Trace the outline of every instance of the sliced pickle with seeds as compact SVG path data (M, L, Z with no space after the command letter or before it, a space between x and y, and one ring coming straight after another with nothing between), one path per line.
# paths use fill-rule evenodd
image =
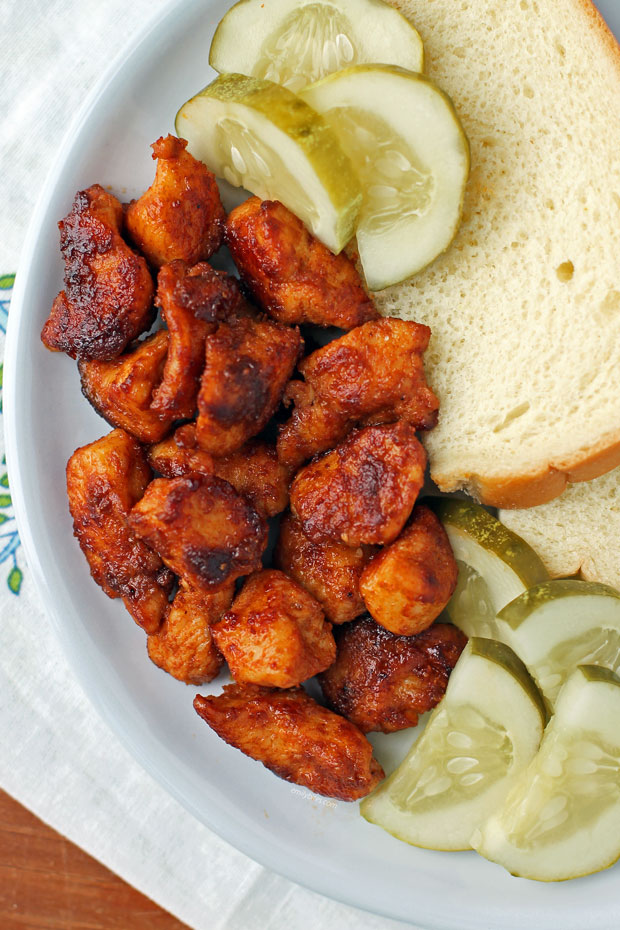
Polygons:
M292 92L272 82L237 74L224 74L184 104L178 112L175 123L177 134L188 141L188 150L208 166L216 175L235 187L242 187L263 199L279 200L302 220L311 232L334 252L339 252L353 235L361 201L361 188L352 166L334 134L320 115Z
M535 584L548 579L548 574L541 560L530 546L474 501L443 498L432 500L432 506L447 532L459 569L457 586L445 612L446 617L468 635L495 638L513 645L511 639L506 639L496 620L496 614L503 607Z
M578 665L589 664L604 666L616 671L620 670L620 593L607 585L574 579L556 579L543 582L532 587L499 611L497 621L499 637L517 651L529 669L551 708L564 681Z
M505 644L474 637L468 643L451 675L446 693L441 703L433 712L421 737L395 772L361 803L361 812L365 818L412 845L444 850L470 849L470 836L492 807L501 803L516 773L526 766L536 753L546 720L543 702L523 663Z
M595 666L581 666L568 678L559 695L555 714L547 728L538 754L516 780L501 806L472 834L472 845L482 855L503 866L514 875L541 881L560 881L593 873L612 865L620 856L620 681L612 671Z
M377 62L399 65L412 71L423 71L423 44L417 31L397 10L380 0L317 0L305 3L298 0L242 0L231 8L218 25L210 48L209 63L218 72L238 72L279 83L295 91L331 73L354 64Z
M380 64L354 66L338 72L300 91L300 96L325 117L357 171L364 195L356 233L360 259L369 289L379 290L408 278L426 266L448 247L459 226L465 187L469 171L469 148L466 136L450 99L428 78L398 67Z

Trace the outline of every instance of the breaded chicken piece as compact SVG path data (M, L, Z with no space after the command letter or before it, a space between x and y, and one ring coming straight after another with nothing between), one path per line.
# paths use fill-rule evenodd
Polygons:
M229 666L232 677L237 681L270 687L287 688L295 686L324 670L334 661L336 650L331 624L326 622L318 602L296 582L280 571L268 569L253 575L247 580L232 606L212 628L214 639Z
M202 449L214 455L226 455L237 450L248 440L261 431L276 410L302 349L302 341L298 330L267 320L253 319L248 316L221 325L206 341L206 362L198 398L197 440Z
M411 636L429 627L446 606L457 584L458 568L447 535L440 521L428 507L418 504L414 509L411 521L396 540L373 556L362 572L359 587L368 611L378 623L395 634Z
M342 542L330 540L314 542L305 535L299 521L290 512L282 519L275 555L275 564L305 588L320 604L328 620L335 624L345 623L365 612L365 606L359 590L359 578L366 563L375 550L368 546L348 547Z
M338 654L335 663L318 678L325 697L332 708L349 719L364 732L377 731L390 732L418 725L418 715L435 707L444 695L450 674L467 640L464 634L453 625L437 623L414 637L395 636L366 617L338 629L336 635Z
M151 478L151 471L137 442L125 431L117 429L100 439L76 450L69 460L66 471L69 506L74 524L74 533L89 564L92 576L110 598L121 598L135 621L148 633L154 633L159 627L169 606L168 599L174 579L159 557L133 531L128 522L129 511L141 498Z
M231 605L234 591L234 581L213 595L199 592L181 583L161 629L147 638L148 655L155 664L175 678L188 684L199 685L209 682L218 674L223 664L223 659L214 642L210 625L220 617Z
M150 483L144 495L131 512L129 521L132 528L186 584L198 591L211 594L221 589L236 578L261 569L261 557L267 543L267 527L264 519L227 483L216 476L194 475L172 479L156 479Z
M122 204L97 184L76 194L71 211L59 224L61 252L65 262L65 289L58 294L41 334L42 342L51 350L65 352L73 358L93 358L108 360L120 354L133 339L149 328L154 318L153 301L153 283L144 258L132 251L120 236L123 216Z
M345 254L334 255L328 248L310 234L299 219L278 201L262 201L257 197L251 197L230 213L226 225L226 241L242 279L260 307L275 319L288 324L310 323L320 326L335 326L347 330L379 316L372 300L365 291L354 265Z
M205 343L207 335L217 329L215 307L221 301L221 289L226 289L226 279L221 277L205 262L190 268L185 262L175 261L162 267L158 273L156 304L160 309L169 334L168 351L162 378L152 397L151 406L154 411L161 414L173 414L178 419L185 419L194 416L200 379L204 365Z
M352 547L368 544L386 545L396 538L407 521L424 481L426 455L415 434L414 428L404 421L393 424L368 427L355 431L338 447L302 469L295 478L290 489L291 511L300 521L304 534L317 543L328 538Z
M124 429L142 442L158 442L169 432L175 419L174 412L163 413L154 411L151 406L153 394L162 380L169 344L169 333L163 329L139 343L133 350L110 361L103 361L92 359L81 359L78 364L83 394L97 411L112 425Z
M354 426L393 422L402 418L417 429L431 429L437 421L438 400L426 383L423 364L423 355L430 337L430 329L424 325L392 318L386 318L364 324L306 357L298 366L306 381L291 381L285 394L285 402L295 401L295 408L290 419L281 429L278 441L278 453L281 461L296 468L309 458L334 446L343 439Z
M222 739L245 754L261 762L279 777L312 790L318 794L346 801L354 801L370 793L384 776L382 768L373 757L371 744L353 724L318 704L300 688L288 690L267 689L247 684L233 684L224 687L222 694L215 696L195 696L194 709Z
M288 489L292 472L278 461L275 446L259 440L250 440L238 450L226 456L215 457L199 448L196 441L196 426L192 423L181 426L167 439L151 447L147 452L147 458L153 469L168 478L186 475L193 472L201 474L214 474L229 482L237 492L247 499L258 512L268 517L272 517L284 510L288 504Z
M139 199L130 203L126 211L126 228L132 240L153 266L159 267L178 258L192 265L211 256L222 245L225 217L214 174L203 164L186 151L187 141L169 135L158 139L152 146L154 159L158 160L154 183Z

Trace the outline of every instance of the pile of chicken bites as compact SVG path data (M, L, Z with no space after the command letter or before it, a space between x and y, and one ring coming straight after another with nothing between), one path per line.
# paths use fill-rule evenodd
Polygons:
M454 590L458 571L445 532L431 509L415 502L423 485L426 457L415 431L434 427L439 403L426 383L422 359L431 333L425 325L379 316L352 263L344 254L333 256L281 203L250 198L226 217L213 174L186 151L186 141L170 136L153 144L156 180L141 198L125 206L98 184L78 193L69 214L59 225L66 280L41 334L45 346L77 359L84 396L114 429L105 436L75 451L67 464L67 487L75 534L95 580L110 598L120 598L146 634L150 660L179 680L197 686L211 681L227 665L233 680L220 694L195 697L194 709L218 735L283 778L330 797L353 801L369 793L384 774L364 733L408 728L439 701L466 639L453 625L435 622ZM241 278L216 270L206 261L225 243ZM305 351L300 326L311 345L318 326L346 331L322 347ZM300 685L317 675L325 701L318 703ZM278 537L273 558L266 556L269 530ZM158 310L165 326L150 333Z

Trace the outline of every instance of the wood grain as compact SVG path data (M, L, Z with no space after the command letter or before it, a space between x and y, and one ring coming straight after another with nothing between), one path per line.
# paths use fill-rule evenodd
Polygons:
M131 887L77 847L48 827L6 794L0 791L0 929L5 930L189 930L186 926Z

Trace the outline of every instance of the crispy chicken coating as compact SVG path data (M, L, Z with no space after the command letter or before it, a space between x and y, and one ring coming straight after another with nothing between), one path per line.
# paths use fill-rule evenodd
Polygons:
M292 472L278 461L275 446L259 440L250 440L238 450L226 456L215 457L199 448L196 441L196 428L194 423L181 426L168 438L150 448L146 455L153 469L168 478L182 476L194 472L201 474L214 474L230 483L237 492L247 499L258 512L268 517L272 517L284 510L288 504L288 489Z
M152 397L163 376L169 344L169 333L163 329L142 341L133 350L110 361L103 361L92 359L81 359L78 364L83 394L97 411L112 425L124 429L143 442L155 442L162 439L170 430L175 418L173 412L164 413L153 410L151 406Z
M206 362L198 398L197 441L203 449L215 455L226 455L238 449L249 439L261 431L275 412L302 349L302 341L298 330L267 320L253 319L248 316L221 325L206 341Z
M227 662L232 676L237 681L270 687L287 688L297 685L327 668L335 659L336 647L330 624L325 622L323 611L313 597L292 579L280 571L269 569L253 575L247 580L232 606L213 627L214 640Z
M339 541L327 540L315 543L305 535L299 521L290 513L282 519L275 555L276 564L306 589L320 604L328 619L335 624L348 622L366 611L359 589L359 578L366 563L374 551L374 547L364 546L352 548Z
M336 633L338 653L335 663L319 677L322 690L331 707L349 719L364 732L377 731L390 732L418 725L418 715L435 707L444 695L450 673L466 643L466 636L453 625L437 623L415 636L396 636L366 617L338 629Z
M257 197L251 197L228 215L226 226L226 241L242 279L257 302L270 316L284 323L295 324L307 323L351 329L369 320L378 318L378 313L371 299L365 291L354 265L345 254L335 255L308 232L302 222L279 201L262 201Z
M128 522L129 511L140 499L151 478L151 472L138 443L123 430L117 429L100 439L76 450L69 460L66 471L69 506L74 523L74 533L89 564L92 576L110 598L120 597L136 622L149 634L158 629L168 608L168 598L174 579L159 557L133 531Z
M214 642L210 624L215 621L231 606L234 590L234 581L213 595L197 591L181 583L161 629L147 638L148 655L155 664L175 678L188 684L199 685L211 681L219 672L223 664L223 659Z
M67 352L72 358L112 359L123 351L130 341L149 328L154 318L153 303L153 283L144 258L133 252L120 236L123 214L121 203L98 184L76 194L71 211L59 224L61 252L65 262L65 289L58 294L41 334L42 341L51 350Z
M132 528L186 584L198 591L210 594L221 589L236 578L261 569L261 556L267 544L267 528L264 520L226 481L211 475L193 475L172 479L156 479L150 483L144 495L131 512L129 521Z
M132 240L152 265L158 267L177 258L192 264L209 258L222 245L225 217L215 177L203 164L186 151L187 141L169 135L158 139L152 146L154 159L158 161L153 185L138 199L129 204L126 211L126 227Z
M372 754L372 746L359 730L350 722L318 704L300 688L288 690L267 689L248 684L224 686L223 693L217 696L195 696L194 709L222 739L245 754L261 762L279 777L312 790L318 794L346 801L354 801L370 793L384 776L383 770Z
M300 520L304 533L312 540L318 542L327 539L341 541L352 547L368 544L388 544L396 538L409 517L424 480L426 455L415 435L414 427L403 421L393 424L368 427L355 431L338 447L302 469L295 478L290 489L291 511Z
M423 364L423 355L430 337L430 329L424 325L392 318L386 318L364 324L306 357L298 366L306 381L291 381L285 394L285 402L295 401L295 408L289 421L282 427L278 441L278 453L281 461L296 468L309 458L334 446L343 439L354 426L393 422L402 418L417 429L430 429L436 424L439 402L426 383Z
M377 622L395 634L410 636L429 627L448 603L457 584L458 568L447 535L440 521L430 509L422 505L416 505L411 521L396 540L375 555L363 570L359 586L368 611Z

